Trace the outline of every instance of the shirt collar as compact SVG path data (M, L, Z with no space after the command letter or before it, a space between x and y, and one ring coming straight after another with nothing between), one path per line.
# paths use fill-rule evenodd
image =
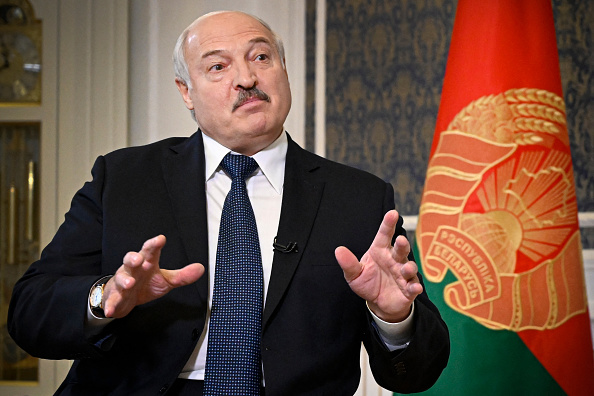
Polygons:
M277 193L281 194L284 180L286 156L288 145L288 141L286 133L281 133L279 137L271 144L259 152L252 156L258 164L260 169ZM220 169L220 164L225 155L233 151L201 132L203 137L205 156L205 177L207 181L214 176L215 172Z

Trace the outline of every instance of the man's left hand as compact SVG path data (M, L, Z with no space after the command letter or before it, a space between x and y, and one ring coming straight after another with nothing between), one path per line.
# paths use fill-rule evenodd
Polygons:
M335 251L336 258L344 273L346 281L355 293L366 300L373 313L384 321L394 323L399 322L407 318L411 311L413 300L424 290L417 275L418 268L415 262L408 260L410 245L405 236L401 235L396 238L394 246L392 246L392 240L399 215L394 209L386 213L374 240L369 249L359 261L349 249L343 246L338 247Z

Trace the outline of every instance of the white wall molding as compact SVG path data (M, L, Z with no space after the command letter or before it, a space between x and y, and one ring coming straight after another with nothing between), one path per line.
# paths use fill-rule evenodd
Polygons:
M58 68L57 111L58 115L57 132L57 170L58 212L60 217L68 210L72 196L90 176L89 172L96 156L127 145L128 109L128 0L104 0L100 2L89 0L59 0L56 5L58 9Z
M326 55L326 0L317 0L316 5L316 29L315 46L316 50L315 59L315 89L314 140L315 153L325 158L326 148Z
M594 212L579 212L578 215L579 224L580 228L594 228Z

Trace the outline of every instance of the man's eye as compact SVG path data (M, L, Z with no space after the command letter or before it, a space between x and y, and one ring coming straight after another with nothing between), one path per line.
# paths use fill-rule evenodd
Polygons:
M268 59L268 55L266 54L259 54L255 59L259 61L263 61Z
M212 66L211 65L210 71L219 71L223 70L224 66L220 64L216 64Z

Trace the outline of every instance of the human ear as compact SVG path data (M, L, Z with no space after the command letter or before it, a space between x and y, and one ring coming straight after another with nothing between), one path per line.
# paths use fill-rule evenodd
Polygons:
M189 88L187 84L179 78L175 78L175 82L184 102L186 106L189 110L193 110L194 108L193 102L190 95L189 90Z

